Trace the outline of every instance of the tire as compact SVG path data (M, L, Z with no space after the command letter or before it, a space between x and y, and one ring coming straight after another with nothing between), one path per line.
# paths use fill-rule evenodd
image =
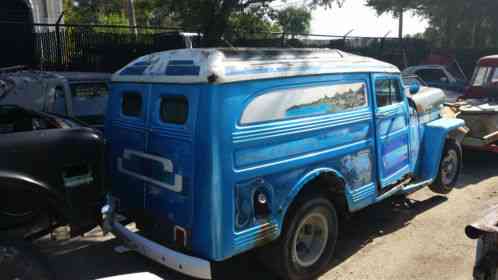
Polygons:
M39 196L37 197L35 192L22 190L0 195L0 230L5 230L19 227L23 227L32 223L43 213L43 209L38 201L43 199Z
M462 150L460 146L453 141L447 141L445 146L439 167L438 174L435 180L429 187L432 191L436 193L445 195L450 193L456 185L462 168Z
M268 247L261 251L265 260L264 263L283 279L297 280L314 279L321 275L328 267L332 259L338 235L338 220L335 208L331 202L322 195L318 194L306 195L297 201L295 205L291 208L286 216L282 233L279 239ZM304 241L301 237L306 237ZM311 239L309 235L313 235Z

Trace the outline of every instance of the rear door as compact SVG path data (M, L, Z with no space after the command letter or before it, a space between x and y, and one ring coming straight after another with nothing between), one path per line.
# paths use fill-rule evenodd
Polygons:
M124 210L135 213L142 214L144 206L144 191L145 185L144 178L146 178L144 153L146 153L147 135L147 116L146 111L150 93L150 86L138 84L114 84L112 89L108 120L106 128L107 147L109 147L108 156L111 165L110 170L110 179L112 182L114 196L119 199L119 204Z
M187 229L192 228L194 184L194 157L193 148L195 129L195 120L199 87L194 87L187 85L173 85L152 85L151 90L151 96L149 106L147 156L146 167L147 177L146 188L145 205L146 211L151 217L156 227L155 231L163 232L166 237L170 236L173 232L172 226L180 226Z
M382 189L386 188L400 180L410 172L409 145L409 138L408 113L400 77L397 75L384 75L378 74L373 76L375 97L376 137L377 145L378 173Z

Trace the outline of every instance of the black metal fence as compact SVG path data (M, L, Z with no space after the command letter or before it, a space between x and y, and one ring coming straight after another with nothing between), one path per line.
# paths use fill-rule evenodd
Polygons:
M179 33L177 29L171 28L138 27L99 25L82 25L30 24L0 22L0 31L5 31L15 26L17 30L26 30L28 32L13 34L9 37L3 37L0 46L0 67L4 67L16 65L24 65L45 70L70 71L88 71L113 72L138 57L152 52L189 47L187 39Z
M185 33L176 28L115 26L103 25L76 25L32 24L7 22L0 22L0 31L9 36L2 36L0 46L0 67L22 65L47 70L70 71L92 71L113 72L137 57L150 53L159 51L189 47L189 42L193 43L193 47L202 47L201 38L197 33ZM283 47L306 48L338 48L349 52L372 57L392 63L403 69L407 66L421 64L430 54L437 53L452 57L458 60L467 74L471 73L477 60L484 55L498 53L498 49L470 49L466 48L449 50L435 49L430 42L420 39L407 38L402 41L396 38L382 38L350 37L309 34L305 35L292 36L280 33L259 33L257 34L237 34L226 39L222 44L226 47L268 47L279 48Z

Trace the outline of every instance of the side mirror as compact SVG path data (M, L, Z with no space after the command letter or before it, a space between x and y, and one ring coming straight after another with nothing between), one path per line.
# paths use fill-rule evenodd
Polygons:
M416 83L412 83L409 88L410 90L410 94L415 95L413 94L417 94L420 90L420 84L415 82Z

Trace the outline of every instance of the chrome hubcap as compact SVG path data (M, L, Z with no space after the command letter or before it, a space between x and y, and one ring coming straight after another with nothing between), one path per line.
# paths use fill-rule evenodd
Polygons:
M294 262L303 267L309 267L318 261L325 249L328 239L329 231L327 219L322 213L311 213L302 220L297 228L297 231L294 237L292 249L293 257Z
M442 164L441 169L441 176L442 182L446 185L448 185L452 183L456 176L458 171L458 155L456 151L452 150L450 150L444 158L441 164Z

